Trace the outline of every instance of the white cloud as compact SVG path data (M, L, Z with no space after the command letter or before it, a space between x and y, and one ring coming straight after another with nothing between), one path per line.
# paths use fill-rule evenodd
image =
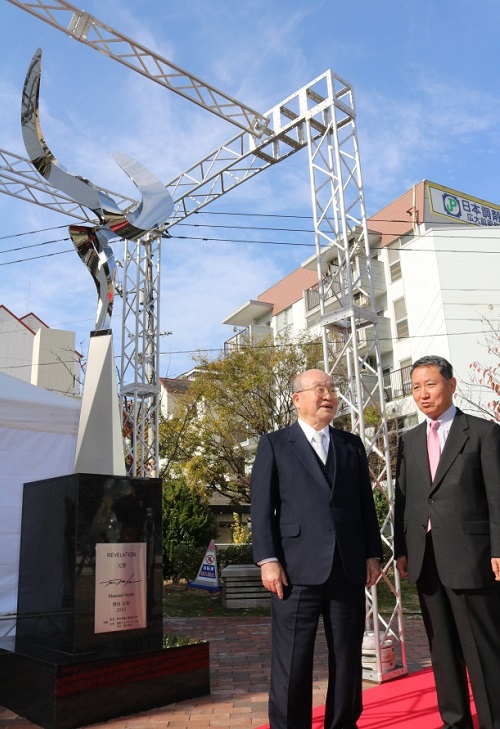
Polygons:
M232 336L232 330L221 322L249 299L253 298L283 276L283 271L270 259L263 268L262 258L255 256L252 246L223 244L192 244L167 241L164 246L162 261L161 330L172 330L174 335L162 338L161 349L164 354L161 359L161 376L175 376L189 369L191 360L189 354L167 354L173 352L189 352L199 349L222 349L223 343Z
M494 94L457 84L451 88L445 79L434 74L433 79L420 68L414 79L415 87L411 97L400 97L396 98L375 92L363 92L358 100L358 114L361 120L360 145L363 171L365 184L373 194L374 205L381 205L393 195L401 194L407 187L423 178L434 179L441 176L453 158L459 159L461 152L469 155L475 147L480 149L489 139L496 147L499 154L498 123L500 116L500 102Z

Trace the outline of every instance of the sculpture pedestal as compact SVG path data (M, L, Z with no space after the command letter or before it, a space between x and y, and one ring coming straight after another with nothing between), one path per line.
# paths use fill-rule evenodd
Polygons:
M203 695L210 693L209 668L209 643L201 642L158 650L104 658L63 655L44 648L23 653L15 648L14 639L1 639L0 644L0 704L46 729L73 729Z
M86 474L74 474L24 485L16 637L0 641L0 703L47 729L68 729L210 693L208 644L163 637L162 497L160 480Z

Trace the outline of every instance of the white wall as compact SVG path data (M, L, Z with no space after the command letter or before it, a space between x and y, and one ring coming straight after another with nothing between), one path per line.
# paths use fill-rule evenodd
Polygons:
M404 285L404 293L408 315L408 319L412 359L415 360L424 355L433 354L440 355L448 359L450 355L448 346L447 327L444 314L440 275L436 252L436 246L440 245L439 240L436 242L432 234L427 234L413 241L407 250L402 250L401 261Z
M491 321L497 328L500 321L500 238L498 229L460 226L452 230L430 231L411 244L411 252L401 252L405 292L414 360L423 355L436 354L443 356L452 363L460 388L470 392L468 385L471 380L470 364L478 359L485 364L498 364L499 358L487 353L484 333L487 329L484 319ZM457 404L468 410L472 409L458 397ZM491 399L491 392L485 391L485 399Z
M80 369L78 356L75 351L75 332L41 328L36 333L33 343L33 362L31 380L31 384L50 390L74 396L79 395L80 387L79 381Z
M14 632L17 596L19 553L23 484L29 482L67 474L73 471L80 404L77 400L43 390L1 373L0 375L0 637Z
M0 370L8 374L29 383L31 379L31 370L33 343L34 335L28 328L4 309L0 308Z

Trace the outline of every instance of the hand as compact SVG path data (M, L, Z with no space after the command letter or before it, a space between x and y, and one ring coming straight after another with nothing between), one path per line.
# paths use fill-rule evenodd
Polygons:
M495 581L500 581L500 557L492 557L491 560L492 569L495 576Z
M367 575L366 580L365 587L368 588L372 587L376 582L381 573L380 559L375 558L368 558L367 561Z
M396 561L396 567L398 571L401 578L405 579L408 577L407 556L399 556Z
M276 561L271 562L267 562L261 565L261 577L263 586L268 590L276 594L281 599L283 599L283 587L288 585L287 577L280 563Z

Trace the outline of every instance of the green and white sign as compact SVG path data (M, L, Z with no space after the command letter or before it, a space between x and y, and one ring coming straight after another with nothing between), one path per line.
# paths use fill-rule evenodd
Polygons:
M428 186L428 197L432 213L462 223L483 227L489 227L500 226L500 207L479 199L473 198L453 190L429 183Z

